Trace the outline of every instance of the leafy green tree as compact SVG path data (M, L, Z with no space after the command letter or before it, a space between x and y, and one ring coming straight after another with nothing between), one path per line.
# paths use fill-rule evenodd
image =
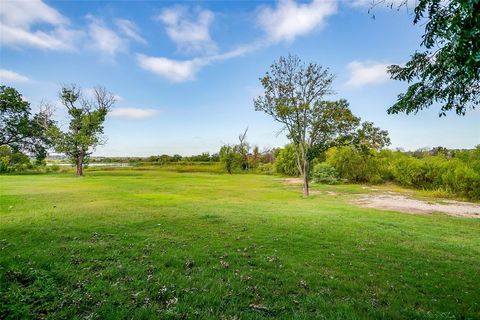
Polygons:
M115 98L103 88L99 87L93 90L93 99L88 99L84 98L80 89L74 85L66 86L61 89L60 96L62 103L67 109L70 120L68 131L64 132L58 131L56 134L56 150L67 155L76 167L76 175L79 176L83 175L83 166L88 163L89 158L95 147L104 143L103 134L103 123L108 112L115 102Z
M176 154L172 156L171 159L172 162L177 162L182 161L182 156L178 154Z
M270 72L260 79L264 90L264 95L254 100L255 110L264 112L283 125L288 137L295 148L298 169L303 179L303 193L305 197L309 195L308 179L311 162L318 154L337 144L349 139L353 136L354 129L358 126L360 119L354 116L348 107L346 100L332 101L323 101L324 96L332 93L331 85L334 77L328 70L317 64L313 63L306 65L296 56L289 55L288 57L282 57L271 65Z
M30 104L22 98L22 95L15 89L11 87L0 86L0 146L7 146L11 148L14 153L21 152L36 156L38 161L43 160L46 156L48 148L53 144L48 133L50 128L54 125L50 112L46 109L32 116Z
M373 122L364 121L361 125L354 136L353 135L352 143L356 148L366 152L373 149L373 150L378 151L384 148L390 144L390 140L389 136L388 131L375 127Z
M219 153L220 161L220 162L224 164L225 168L230 175L234 170L241 168L242 158L242 157L239 151L238 150L237 146L225 145L223 146L222 146Z
M440 104L440 116L445 116L447 111L453 110L460 115L464 115L468 109L474 109L480 104L480 0L417 0L414 12L414 24L422 23L426 27L421 44L426 50L422 52L415 52L404 66L394 65L390 66L388 70L393 79L405 81L410 84L406 92L399 95L396 103L388 109L388 113L415 113L436 103ZM388 3L392 0L381 0L376 2ZM407 5L407 0L402 3Z

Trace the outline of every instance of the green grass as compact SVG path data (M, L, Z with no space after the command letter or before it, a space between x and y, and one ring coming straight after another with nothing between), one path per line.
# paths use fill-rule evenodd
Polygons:
M341 192L338 197L320 193L303 200L299 187L283 185L276 177L256 175L229 175L202 173L181 173L162 170L118 169L105 171L89 171L85 177L79 178L66 174L0 177L0 319L44 318L55 319L250 319L269 318L294 319L480 319L480 220L458 218L441 215L411 215L355 207L346 201L355 193L366 193L360 186L318 186L317 189Z

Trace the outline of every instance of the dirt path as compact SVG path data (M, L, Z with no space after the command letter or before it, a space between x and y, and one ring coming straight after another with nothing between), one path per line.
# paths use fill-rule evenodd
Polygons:
M376 192L369 194L363 194L351 202L362 207L413 214L420 214L443 213L448 215L471 218L480 218L480 204L443 199L431 199L436 202L414 199L410 198L400 193L385 191L383 192L378 189L365 186L361 188ZM279 180L288 185L302 185L303 181L301 178L284 178ZM336 191L323 191L311 190L310 194L327 194L333 196L342 195Z
M362 207L373 208L383 210L403 212L405 213L428 214L438 212L456 216L474 218L480 218L480 204L450 200L443 200L442 203L435 203L419 200L409 198L403 195L391 194L379 194L375 195L365 195L358 199L352 202Z

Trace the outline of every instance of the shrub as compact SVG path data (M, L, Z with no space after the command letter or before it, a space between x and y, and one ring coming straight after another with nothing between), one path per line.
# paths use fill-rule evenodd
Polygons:
M235 146L225 145L221 147L219 154L220 160L229 174L240 169L241 169L242 157L238 150L239 149Z
M278 152L275 163L275 169L277 173L279 173L290 176L299 176L299 171L297 165L297 160L294 146L292 144L288 144Z
M384 159L379 158L375 151L363 152L355 149L349 146L343 146L345 147L333 148L327 151L327 163L336 169L340 176L343 178L353 182L357 182L378 183L384 180L385 171L387 171Z
M480 199L480 174L466 164L460 161L453 160L451 164L444 169L440 177L441 183L448 191L465 196L469 198L476 199Z
M337 170L341 178L354 182L361 182L376 183L384 181L392 181L405 186L427 190L436 190L440 194L450 193L474 199L480 199L480 146L473 150L465 150L446 152L437 152L433 153L423 152L420 158L413 156L416 154L383 150L379 152L373 150L361 151L349 146L330 148L327 152L326 162Z
M61 168L59 165L55 164L54 164L50 166L45 167L47 168L47 172L59 172Z
M257 172L262 174L271 175L275 174L275 168L274 164L270 163L260 163L257 167Z
M8 146L0 146L0 173L22 172L33 168L29 157L25 154L21 152L14 150Z
M329 184L334 184L338 183L339 179L339 174L335 168L326 163L319 163L314 166L312 174L312 177L315 182Z

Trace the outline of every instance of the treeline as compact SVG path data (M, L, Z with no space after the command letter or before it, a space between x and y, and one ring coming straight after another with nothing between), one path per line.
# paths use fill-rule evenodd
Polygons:
M196 155L186 156L182 156L178 154L170 155L166 154L158 155L154 155L146 157L93 157L90 159L90 163L119 163L142 164L142 163L149 164L165 164L187 162L219 162L220 159L218 153L211 154L207 152Z

